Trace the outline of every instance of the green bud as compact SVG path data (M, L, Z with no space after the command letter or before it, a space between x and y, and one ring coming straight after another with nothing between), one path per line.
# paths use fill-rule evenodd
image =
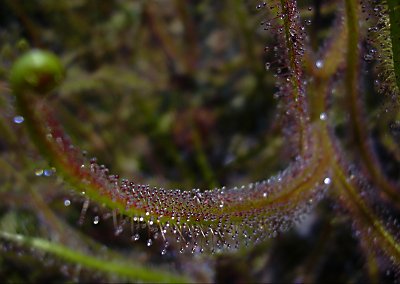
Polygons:
M61 82L64 76L64 69L58 57L52 53L37 49L29 51L16 60L16 61L12 67L10 74L10 81L12 90L16 93L27 90L42 94L46 94Z

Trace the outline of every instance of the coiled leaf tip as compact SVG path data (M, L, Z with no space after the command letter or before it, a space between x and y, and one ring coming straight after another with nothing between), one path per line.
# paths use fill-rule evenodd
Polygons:
M31 91L40 94L46 94L61 82L64 76L64 69L58 57L50 52L38 49L29 51L18 58L12 67L10 74L10 79L11 87L15 94L19 94L23 91Z

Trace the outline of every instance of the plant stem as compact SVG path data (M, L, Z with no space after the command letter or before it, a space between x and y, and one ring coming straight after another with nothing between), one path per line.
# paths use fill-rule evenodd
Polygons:
M152 269L136 264L127 264L127 260L121 261L111 261L80 253L67 247L39 238L34 238L25 236L18 234L13 234L6 232L0 231L0 237L6 240L29 247L53 254L66 260L86 267L92 269L99 270L106 273L114 274L134 280L150 282L184 283L192 282L191 280L183 276L178 276L174 273L167 272L157 269Z
M389 9L390 29L390 34L392 50L394 69L396 80L397 87L400 89L400 2L397 0L387 0L387 4Z

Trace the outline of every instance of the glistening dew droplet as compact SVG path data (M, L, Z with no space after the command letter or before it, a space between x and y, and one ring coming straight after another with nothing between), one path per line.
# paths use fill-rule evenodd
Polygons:
M52 176L54 172L53 169L46 169L43 171L43 175L47 177Z
M331 179L328 177L327 176L324 180L324 184L329 185L331 183Z
M71 202L69 199L65 199L64 202L64 206L66 206L66 207L70 206Z
M319 120L325 121L327 118L327 114L324 112L322 112L319 117L321 119Z
M323 67L324 63L322 60L317 60L315 64L315 66L319 69Z
M13 119L14 123L18 124L22 124L20 123L24 122L24 117L22 116L15 116Z

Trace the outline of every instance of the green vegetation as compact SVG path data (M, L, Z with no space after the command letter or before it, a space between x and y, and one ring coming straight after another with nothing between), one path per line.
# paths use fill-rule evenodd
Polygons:
M400 178L398 39L400 11L394 1L305 1L283 0L257 3L252 1L83 1L7 1L1 5L0 96L0 195L3 201L0 207L0 275L8 282L70 281L204 282L329 282L390 283L399 278L400 250L399 236Z

